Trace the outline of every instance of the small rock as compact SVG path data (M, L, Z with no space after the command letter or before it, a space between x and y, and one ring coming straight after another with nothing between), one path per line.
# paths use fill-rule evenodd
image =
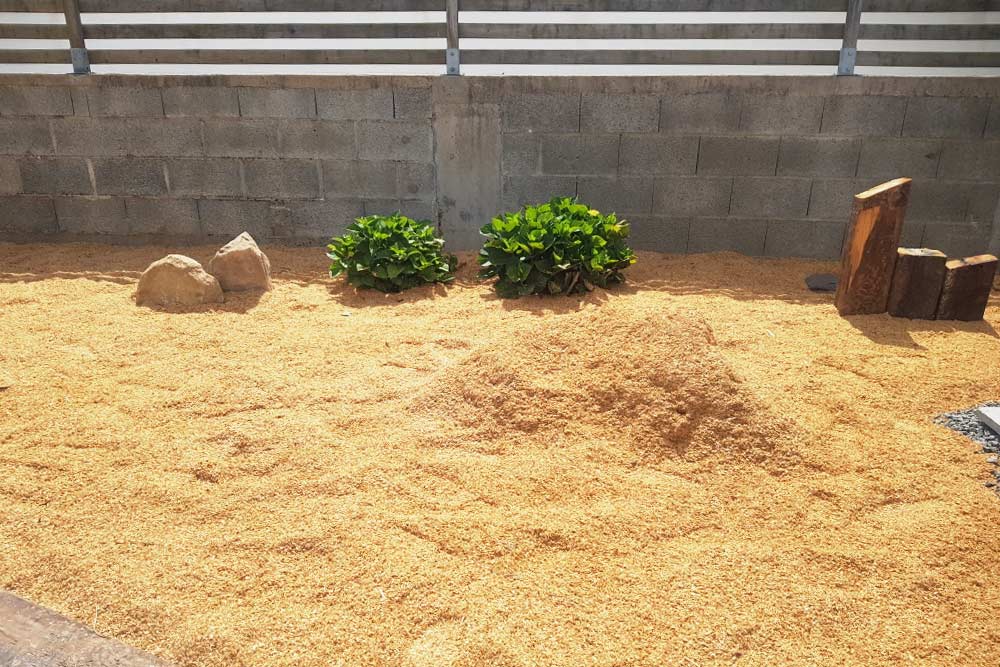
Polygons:
M987 463L992 464L997 464L1000 459L999 460L997 455L991 455L986 458Z
M838 279L836 275L832 274L813 274L806 277L805 281L807 286L811 291L826 292L836 291L837 287Z
M136 301L137 305L160 306L170 306L174 305L191 306L206 303L220 303L224 301L222 290L217 279L208 274L196 260L182 255L172 254L154 262L145 270L140 278L136 293Z
M270 264L268 259L248 233L244 232L220 249L209 263L208 271L217 278L223 290L230 291L257 290L271 290Z
M984 482L984 486L988 488L992 488L996 486L996 482L994 481L986 481L988 482Z

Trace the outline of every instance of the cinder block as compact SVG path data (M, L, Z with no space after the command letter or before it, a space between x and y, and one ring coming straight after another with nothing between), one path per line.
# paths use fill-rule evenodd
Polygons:
M407 200L434 201L436 197L436 178L434 165L425 163L398 163L398 193L400 197Z
M512 94L505 96L501 104L503 126L504 130L546 132L578 132L580 128L580 117L581 95L577 93L568 94L556 93L544 93L540 94Z
M832 96L827 98L823 113L821 132L825 134L859 136L900 136L907 102L905 97L881 96Z
M129 120L122 118L80 118L68 117L52 119L51 124L55 145L55 152L61 155L88 157L115 156L123 156L127 154L129 142Z
M542 171L547 174L617 174L620 134L599 135L563 134L565 135L543 135L541 139Z
M45 155L53 153L53 147L48 120L42 119L0 118L0 154L19 155Z
M816 134L820 130L824 101L823 97L810 97L798 95L780 96L761 95L748 97L744 102L740 123L741 130L753 134L793 135L798 134Z
M321 89L316 91L316 98L319 115L321 119L350 120L370 119L383 120L389 120L394 119L393 90L388 87L354 90L339 90Z
M362 161L323 161L322 166L324 191L326 197L367 198L398 198L397 185L397 163L385 161L374 162Z
M238 93L241 115L245 117L296 118L315 118L317 115L315 91L311 88L295 89L255 88L239 88Z
M36 194L94 194L86 159L81 158L53 157L51 158L25 158L20 160L19 165L24 192Z
M394 106L394 118L398 120L424 120L432 117L432 91L429 87L423 88L397 87L393 90Z
M706 137L701 138L697 171L698 175L758 175L762 176L775 174L780 140L776 137Z
M125 203L130 235L179 236L192 236L201 234L201 230L196 201L186 199L165 199L127 198Z
M195 157L203 154L201 124L200 120L187 118L178 118L168 119L163 118L155 120L137 119L125 119L122 129L124 133L124 151L126 155L158 157L163 156Z
M359 157L364 160L391 160L429 162L433 161L433 146L432 129L430 123L389 122L375 121L359 121L358 130Z
M537 134L529 132L527 133L503 133L502 138L502 164L501 173L507 175L515 175L534 174L539 172L541 164L540 155L540 142Z
M1000 100L994 98L991 103L984 135L987 138L1000 138Z
M3 213L0 217L0 231L30 234L43 234L54 233L58 231L58 227L54 205L51 198L19 195L0 197L0 209Z
M55 199L55 207L58 220L59 231L72 234L95 234L125 236L130 232L123 199L119 198L71 197L60 197Z
M930 139L882 138L866 138L863 142L857 173L858 177L886 180L901 177L935 177L942 146L941 141Z
M630 227L629 246L635 250L680 254L687 252L688 236L692 222L686 219L655 217L640 217L638 218L629 218Z
M766 235L767 221L728 218L724 219L700 219L692 221L689 234L688 253L697 253L730 251L753 256L763 256Z
M429 222L434 226L438 226L438 212L435 202L431 201L421 200L404 199L400 201L400 210L402 214L415 220Z
M286 204L278 202L238 200L198 199L197 203L202 235L229 239L247 230L258 241L288 235L291 228L291 216L293 203Z
M77 117L90 117L89 104L87 98L87 88L71 88L70 91L73 107L73 115Z
M749 218L760 218L801 219L807 216L811 183L810 179L788 178L738 178L734 179L732 200L730 212L733 216Z
M732 178L726 178L678 176L658 179L654 183L654 195L652 211L656 216L681 217L720 217L728 215L732 190Z
M290 235L295 238L306 239L326 239L342 234L355 219L364 215L364 207L360 199L334 199L323 201L293 202L289 204L291 211Z
M905 218L923 222L941 222L962 223L965 219L972 184L966 183L932 180L918 180L913 182Z
M74 114L72 99L69 89L61 87L49 86L2 86L0 90L0 116L70 116Z
M625 135L621 137L620 168L622 174L645 175L694 174L697 166L699 138L694 136L634 135Z
M503 180L502 202L505 211L515 211L526 205L534 205L546 202L555 197L576 197L577 177L569 176L506 176Z
M659 98L651 95L630 95L584 94L582 98L581 111L581 132L656 132L659 124Z
M915 97L909 99L902 132L903 136L918 137L981 137L986 124L990 103L990 98Z
M244 161L244 174L247 196L251 198L300 199L311 199L320 197L319 172L317 162L309 160L285 159L275 160L265 159Z
M97 191L100 195L161 195L167 192L164 162L160 160L144 158L100 158L92 161Z
M777 171L778 176L854 177L860 155L861 139L825 137L785 137L781 139Z
M922 241L925 227L924 223L909 220L905 220L903 226L900 241L900 247L923 247Z
M995 217L1000 196L1000 184L994 183L977 183L970 186L968 205L965 220L972 223L989 225L992 221L998 219Z
M207 156L232 157L279 157L278 125L276 121L268 120L241 120L205 120L203 126L204 148Z
M90 115L95 117L106 116L118 116L135 117L139 116L160 117L164 115L163 103L160 88L119 87L101 86L87 89L87 98Z
M811 190L808 217L812 219L827 220L847 220L852 210L854 195L862 192L878 184L878 181L853 179L818 179L813 181Z
M230 158L194 158L192 159L175 159L166 161L170 191L173 195L186 196L204 196L239 197L244 195L239 160Z
M365 215L377 215L388 216L399 212L412 218L414 216L409 216L406 212L402 210L402 201L398 198L373 198L363 200L364 212Z
M22 186L19 167L17 161L12 157L0 157L0 195L4 195L17 194L22 192Z
M698 93L692 94L672 95L662 98L659 128L659 132L674 134L722 134L738 132L742 101L738 96L722 93Z
M240 115L237 90L229 86L181 86L162 88L162 97L164 112L168 116L223 117L236 117Z
M794 257L818 259L835 259L840 257L847 223L804 220L775 220L768 223L764 252L765 256L780 257Z
M991 227L987 224L966 224L929 224L925 225L922 241L923 246L940 250L950 257L965 257L983 253L989 250Z
M604 213L616 213L620 215L649 215L651 210L652 194L653 185L651 179L632 177L591 177L583 176L578 179L577 194L580 202Z
M292 158L341 159L352 159L357 157L357 149L355 139L355 123L351 121L322 121L294 120L281 123L279 128L280 138L280 156Z
M944 142L940 163L937 174L939 178L984 181L995 181L1000 180L1000 140L977 139L972 141Z

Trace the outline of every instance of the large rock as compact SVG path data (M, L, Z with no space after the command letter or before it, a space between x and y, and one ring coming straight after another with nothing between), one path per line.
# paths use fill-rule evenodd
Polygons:
M220 249L209 263L208 271L217 278L223 290L230 291L253 290L271 290L270 261L247 232L244 232Z
M199 262L186 256L172 254L154 262L145 270L140 278L136 294L136 303L140 305L161 306L191 306L206 303L219 303L224 301L223 292L217 279L205 271Z

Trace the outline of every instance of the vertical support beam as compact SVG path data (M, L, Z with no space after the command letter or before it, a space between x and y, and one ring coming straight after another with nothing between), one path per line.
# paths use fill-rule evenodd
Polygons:
M847 0L847 10L842 47L839 54L838 75L853 75L857 56L857 43L860 30L860 23L862 11L862 0Z
M86 48L83 31L79 0L63 0L66 27L71 50L71 59L75 74L87 74L91 72L89 58Z
M447 30L446 71L447 75L460 75L459 25L459 0L446 0Z
M873 314L886 312L890 288L897 258L897 251L912 181L908 178L900 178L880 185L855 196L851 222L843 252L835 304L840 315Z

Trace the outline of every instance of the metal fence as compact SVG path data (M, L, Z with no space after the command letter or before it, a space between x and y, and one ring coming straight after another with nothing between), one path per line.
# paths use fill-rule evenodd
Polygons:
M856 66L939 68L1000 68L1000 4L1000 0L657 0L0 0L0 12L64 14L65 23L0 20L0 40L68 40L68 47L50 48L40 42L17 48L0 47L0 63L73 63L76 73L90 72L90 64L256 64L443 65L448 74L459 74L461 65L794 65L828 66L843 75L853 74ZM287 19L271 20L275 12L435 12L433 21L374 21L348 22ZM251 21L123 22L119 15L140 13L265 12ZM411 40L440 42L440 46L389 48L381 41L373 49L338 45L337 40ZM680 12L744 12L739 22L668 20ZM496 20L496 12L564 12L571 18L559 22L522 20L523 14L509 14L514 20ZM572 18L586 12L628 12L633 19L599 23ZM333 40L315 48L277 48L263 40L288 39ZM152 46L150 40L185 40L181 42ZM783 20L775 23L767 12L781 12ZM212 40L242 40L220 47ZM123 40L110 49L101 40ZM710 40L738 40L719 47ZM837 12L820 19L814 13Z

